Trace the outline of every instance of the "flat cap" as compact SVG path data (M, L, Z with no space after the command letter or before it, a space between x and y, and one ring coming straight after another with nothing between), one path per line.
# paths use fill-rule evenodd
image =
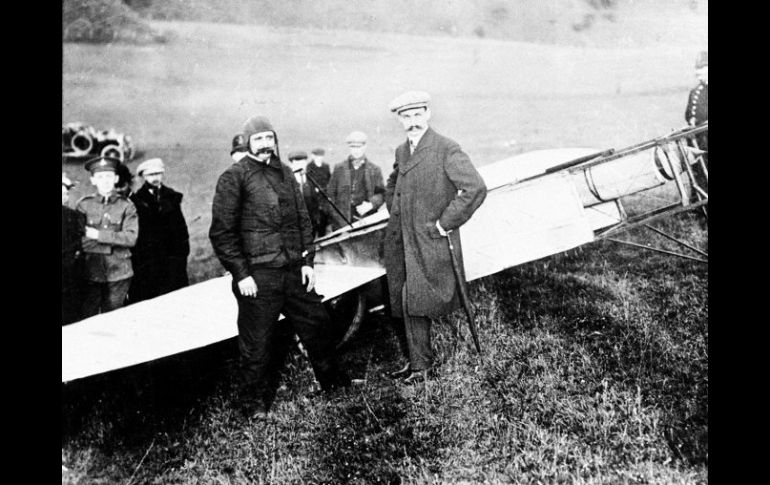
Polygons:
M84 168L89 171L93 174L100 171L110 171L117 172L117 169L121 162L118 159L110 157L98 157L93 159L89 160L84 164Z
M151 173L165 172L164 165L161 158L152 158L141 163L137 168L137 174L141 176L146 172Z
M68 189L72 188L74 184L73 184L71 180L67 177L65 172L62 172L62 185Z
M317 155L324 156L325 154L325 150L322 148L314 148L311 152L312 154Z
M232 155L237 152L243 152L247 151L247 144L245 138L243 134L238 134L233 137L232 142L232 146L231 150L230 155Z
M427 92L421 91L408 91L398 96L388 105L391 112L399 113L404 110L423 107L427 107L430 101L430 96Z
M696 64L695 65L696 69L708 66L708 51L701 51L698 56L696 60Z
M308 157L307 153L304 151L293 151L288 154L288 158L290 161L294 160L303 159L307 159Z
M345 141L348 145L353 146L361 146L367 143L367 135L360 131L353 131L347 136Z

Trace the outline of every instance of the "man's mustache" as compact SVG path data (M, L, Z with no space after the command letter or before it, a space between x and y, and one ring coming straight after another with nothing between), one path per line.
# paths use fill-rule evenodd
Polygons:
M274 152L274 148L270 147L260 147L262 148L258 148L254 154L256 155L265 154L273 154Z
M408 128L407 131L413 131L422 130L423 127L420 125L413 125Z

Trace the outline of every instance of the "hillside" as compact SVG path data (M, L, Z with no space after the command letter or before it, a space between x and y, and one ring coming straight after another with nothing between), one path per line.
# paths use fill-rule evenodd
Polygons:
M126 0L135 10L148 19L235 23L335 30L353 30L453 37L480 37L527 42L579 45L613 45L642 46L651 42L700 44L705 45L707 41L708 0L378 0L358 1L336 0L287 0L279 3L266 0L186 0Z

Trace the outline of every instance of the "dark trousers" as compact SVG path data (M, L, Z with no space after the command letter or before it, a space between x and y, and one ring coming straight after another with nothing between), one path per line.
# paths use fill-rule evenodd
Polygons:
M314 226L316 232L315 237L321 237L325 235L327 231L327 228L330 223L329 218L325 211L320 210L318 216L318 222Z
M406 290L406 284L403 284L401 292L403 315L403 337L400 337L408 349L410 365L412 371L418 371L428 369L433 366L433 355L431 341L431 326L432 320L428 317L410 315L407 303Z
M82 303L79 291L68 291L62 290L62 325L73 323L81 319L81 311Z
M87 318L94 315L107 312L124 306L126 297L131 281L131 277L125 279L113 282L100 282L86 281L84 285L82 313L82 318Z
M315 290L308 293L302 283L300 266L293 265L280 268L257 269L251 273L257 285L257 297L242 296L234 280L232 288L238 303L238 338L241 362L242 380L247 399L260 400L269 407L274 394L279 372L286 353L287 334L296 333L306 350L317 380L325 391L350 384L349 377L338 368L328 314ZM279 322L278 318L281 313L287 318Z

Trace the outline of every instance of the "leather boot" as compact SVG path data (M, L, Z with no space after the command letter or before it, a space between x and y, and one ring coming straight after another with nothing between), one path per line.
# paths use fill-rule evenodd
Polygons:
M429 380L429 369L417 371L413 372L407 377L403 380L403 384L408 385L413 385L426 382Z
M406 363L405 366L398 370L389 374L389 377L393 379L399 379L408 376L411 372L411 367L410 363Z

